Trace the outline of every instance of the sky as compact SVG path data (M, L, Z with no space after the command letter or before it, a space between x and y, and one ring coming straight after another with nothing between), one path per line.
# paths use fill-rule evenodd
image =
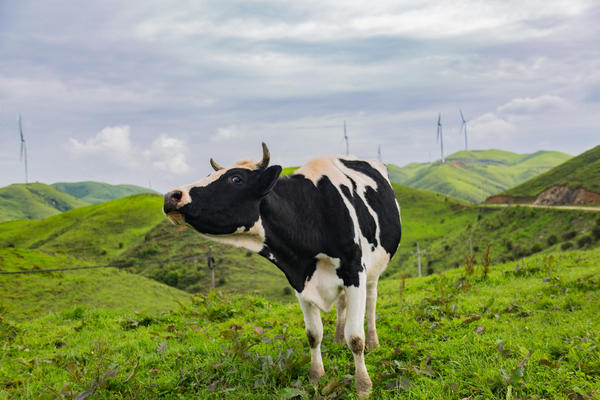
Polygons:
M17 119L21 114L29 161L29 180L47 183L89 180L140 185L163 191L201 179L210 172L209 157L225 167L240 159L261 158L261 140L270 146L272 164L294 167L322 154L344 154L343 125L346 120L351 153L361 158L377 158L379 145L383 162L401 165L440 159L440 148L436 140L437 116L441 113L445 155L464 149L459 108L467 120L469 149L501 149L521 153L552 149L576 155L600 143L600 2L584 0L345 1L313 0L288 2L271 0L165 1L142 0L81 2L72 0L24 1L0 0L0 187L25 181Z

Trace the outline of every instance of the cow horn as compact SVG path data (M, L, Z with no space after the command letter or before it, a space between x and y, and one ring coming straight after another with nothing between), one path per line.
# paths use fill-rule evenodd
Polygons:
M223 169L225 168L215 162L211 157L210 159L210 163L214 170L217 171Z
M264 169L268 166L270 159L270 153L268 149L266 144L262 141L263 157L262 161L257 164L257 169Z

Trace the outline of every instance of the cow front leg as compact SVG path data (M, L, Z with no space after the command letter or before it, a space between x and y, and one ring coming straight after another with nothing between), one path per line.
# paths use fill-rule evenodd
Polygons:
M322 360L320 347L323 335L323 328L320 311L315 305L302 299L298 295L298 299L303 313L306 333L310 347L311 357L311 363L309 373L310 383L317 384L320 377L324 375L324 370Z
M371 391L372 383L367 371L364 359L364 349L365 345L364 324L366 301L366 278L362 272L359 287L351 286L345 288L347 305L347 310L345 332L345 339L353 354L355 365L355 384L358 396L362 398L368 397Z
M379 342L377 333L376 328L376 313L377 291L377 280L367 283L367 288L366 313L367 327L366 338L366 345L367 349L374 349L379 346Z
M343 291L338 298L336 308L337 318L336 323L336 327L334 339L334 343L344 343L344 333L346 318L346 295Z

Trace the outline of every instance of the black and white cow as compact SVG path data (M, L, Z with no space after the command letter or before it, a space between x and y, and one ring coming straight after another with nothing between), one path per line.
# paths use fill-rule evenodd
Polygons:
M267 147L263 142L263 161L240 161L230 168L224 168L210 160L215 172L196 183L181 187L165 194L163 210L173 223L187 224L210 239L247 248L265 257L281 269L296 292L304 317L306 332L311 350L310 380L315 383L324 373L320 349L323 333L320 311L328 312L337 301L337 323L334 341L347 343L354 355L356 388L359 396L368 396L372 385L364 363L365 332L364 327L365 312L367 321L366 348L378 347L375 314L378 278L386 268L400 241L401 229L399 208L388 179L386 167L378 161L361 161L353 158L328 156L313 159L290 176L280 177L281 166L268 166L270 156Z

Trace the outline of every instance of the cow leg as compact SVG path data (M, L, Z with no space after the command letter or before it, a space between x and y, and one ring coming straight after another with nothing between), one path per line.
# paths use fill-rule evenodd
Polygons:
M297 296L303 313L306 333L310 347L311 357L311 363L309 373L310 382L314 384L318 383L320 377L324 375L320 346L322 341L323 333L323 326L319 309L311 303L304 300Z
M335 334L334 339L334 343L344 343L344 331L346 319L346 295L343 291L338 298L336 307L337 317Z
M367 327L366 338L366 345L367 349L374 349L379 346L379 342L377 333L376 328L376 312L377 290L377 285L378 281L376 280L367 283L367 288L366 313Z
M345 339L353 354L355 365L355 384L358 396L362 398L368 397L371 390L372 384L365 365L364 356L364 345L365 341L364 328L364 324L366 301L366 278L362 272L359 287L351 286L345 288L347 304L347 310L345 332Z

